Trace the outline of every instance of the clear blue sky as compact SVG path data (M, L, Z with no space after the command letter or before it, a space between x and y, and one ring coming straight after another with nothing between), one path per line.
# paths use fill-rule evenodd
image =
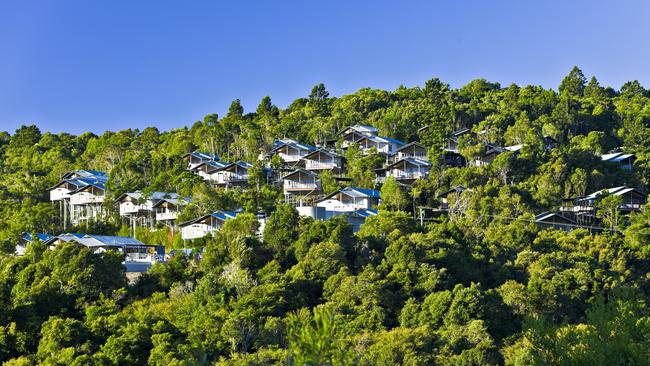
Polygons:
M223 115L233 98L241 99L246 111L253 111L263 95L271 95L273 102L283 108L295 98L306 96L315 83L324 82L331 95L339 96L365 87L393 89L401 85L417 86L436 76L456 87L480 76L501 83L534 84L555 88L574 64L580 66L588 77L595 74L602 84L618 88L626 81L635 79L650 88L650 1L488 1L226 1L124 1L8 0L0 2L0 130L12 131L22 123L35 123L44 131L79 133L156 126L162 130L189 125L211 111Z

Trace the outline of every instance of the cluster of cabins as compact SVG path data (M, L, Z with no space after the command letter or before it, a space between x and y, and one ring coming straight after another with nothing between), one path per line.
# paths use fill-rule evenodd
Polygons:
M536 222L548 227L552 227L558 229L570 230L575 227L584 227L593 228L597 223L597 202L600 197L606 194L620 197L620 204L618 210L621 214L626 215L632 212L640 211L643 205L647 204L647 195L635 188L624 186L619 186L597 191L585 196L569 198L565 199L558 212L546 212L536 216Z
M127 272L144 272L154 264L165 260L165 250L164 246L150 245L145 244L131 237L117 236L111 236L75 233L65 233L57 236L41 233L33 235L29 233L24 233L19 242L15 248L16 254L20 255L24 254L28 244L38 239L50 249L54 249L58 245L65 243L72 243L82 247L89 248L92 252L97 254L108 251L115 251L124 255L124 264Z
M191 198L187 197L181 197L178 193L162 192L155 192L148 194L138 191L125 193L118 197L116 201L119 206L119 213L121 217L128 219L130 223L134 226L154 227L156 223L161 223L172 228L176 227L175 223L179 214L186 205L191 202Z
M376 208L380 203L380 191L351 187L347 187L334 193L325 196L312 206L301 206L295 207L301 215L323 220L339 215L345 215L356 233L367 217L378 215ZM219 230L227 220L235 218L239 212L220 210L179 224L182 240L192 240L202 238ZM265 213L259 213L257 217L260 224L258 234L261 237L266 221Z
M104 204L106 193L106 184L109 177L105 172L90 170L74 170L63 175L61 181L54 186L49 188L50 201L58 205L64 231L68 225L78 225L85 222L100 221L104 220L108 214ZM148 194L137 191L124 193L117 198L116 202L119 206L119 215L127 219L134 226L146 226L153 227L157 222L173 227L175 221L183 207L191 202L191 198L181 197L176 193L160 192L155 192Z
M85 221L98 221L104 218L104 210L102 210L108 177L107 173L91 170L76 170L63 175L60 182L54 186L49 188L50 198L51 201L59 204L59 211L64 227L69 223L75 225Z
M281 166L272 169L268 166L265 170L268 182L278 184L283 190L285 201L299 207L310 205L314 202L325 198L323 193L319 176L323 171L330 171L338 181L347 181L345 151L354 144L358 146L362 155L375 151L385 157L386 163L384 167L376 171L379 184L392 175L400 183L407 185L420 178L427 178L432 164L428 160L426 147L416 142L407 144L398 140L380 136L377 129L370 126L356 125L344 129L337 140L338 146L313 146L290 139L281 139L274 142L273 147L269 152L261 155L260 159L268 162L276 155L281 162ZM193 152L185 156L188 170L200 176L210 184L219 187L244 186L248 185L249 169L254 165L249 162L226 163L219 161L215 155L199 152Z
M331 194L325 194L319 175L328 170L337 181L347 182L345 152L355 144L362 155L376 152L385 158L385 165L376 171L378 185L391 176L400 184L407 187L417 180L427 178L432 165L428 158L428 148L418 142L407 143L379 135L375 126L355 125L341 131L337 139L320 146L313 146L286 138L275 141L270 151L261 155L260 160L265 162L263 170L267 183L277 184L282 190L285 202L294 205L300 214L323 220L338 215L345 215L356 231L366 218L377 214L376 208L381 201L379 191L349 186ZM177 224L178 215L192 199L173 192L127 192L116 199L120 216L132 226L154 227L158 223L180 230L183 239L191 240L203 237L216 231L229 219L236 217L237 212L219 211ZM77 225L85 221L102 221L105 217L104 200L108 175L103 172L88 170L77 170L65 174L59 183L49 189L51 201L59 204L64 230L67 224ZM245 161L223 162L214 154L196 151L184 155L187 170L201 177L212 186L227 188L235 187L246 188L249 183L249 172L254 165ZM481 132L475 133L467 128L462 128L449 135L443 148L443 164L454 167L489 165L499 154L510 151L518 155L523 145L499 146L486 142L481 154L468 162L460 152L461 138L472 138L482 142ZM569 199L559 211L538 215L538 223L577 225L593 223L595 217L594 200L603 190L588 196ZM633 188L617 187L607 190L612 194L621 195L626 203L622 210L637 210L645 201L645 195ZM636 158L633 154L613 152L601 156L602 160L616 165L623 169L631 169ZM465 188L457 187L440 195L441 211L449 210L448 195L461 193ZM548 136L543 139L547 151L555 148L558 142ZM281 165L271 168L274 157ZM259 218L262 225L266 222L263 213Z
M546 228L551 228L568 231L579 227L598 230L604 229L598 225L597 214L598 208L597 201L605 195L620 196L620 204L617 210L623 215L627 215L632 212L638 212L647 202L647 195L635 188L624 186L619 186L597 191L585 196L567 198L563 200L562 206L556 211L549 211L536 215L535 219L535 223L541 227ZM465 192L472 193L472 190L461 186L456 186L449 190L442 193L437 196L440 202L440 206L435 210L438 212L450 212L458 209L462 204L461 195Z

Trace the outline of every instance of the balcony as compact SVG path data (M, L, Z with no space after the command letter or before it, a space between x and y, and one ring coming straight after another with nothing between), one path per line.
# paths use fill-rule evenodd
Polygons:
M223 176L223 181L227 183L238 182L247 181L249 176L247 175L249 174L229 174Z
M399 180L404 180L417 179L424 178L428 177L428 172L422 172L418 171L412 172L397 171L393 171L389 173L392 176L396 179Z
M407 153L399 152L398 155L398 159L413 158L419 159L422 160L428 160L427 154L425 153L417 153L413 154L411 153Z
M595 207L591 204L586 204L582 205L578 204L573 206L561 206L559 211L566 212L588 212L595 211ZM624 203L619 206L619 210L624 211L637 211L642 209L643 203L635 202L631 203L627 202L629 203Z
M644 204L638 203L623 203L619 208L621 209L619 210L630 211L635 211L640 210L643 205Z
M182 239L188 240L205 237L209 232L210 234L209 226L205 225L194 225L190 226L181 228L182 235Z
M296 162L300 160L305 154L306 156L306 152L303 154L298 153L296 154L290 154L280 153L278 154L282 161L287 162Z
M322 201L316 205L320 207L325 207L326 211L343 212L350 212L354 211L358 209L366 209L370 208L370 204L367 199L359 199L355 201L349 201L343 202L336 200L330 200Z
M104 196L95 195L91 193L85 192L82 192L70 195L70 205L80 205L91 204L102 203L104 200Z
M285 180L283 184L284 190L287 191L306 191L319 190L320 188L319 184L315 182L298 182L289 180Z
M332 161L328 162L321 162L310 160L306 160L305 163L305 169L310 170L319 170L338 169L339 165L335 162Z
M565 212L582 212L593 211L594 207L593 206L583 205L576 205L572 206L564 206L560 207L560 211Z
M236 174L233 173L229 174L221 174L216 177L215 183L218 184L229 184L247 182L248 180L248 174Z
M69 198L69 190L64 188L57 188L50 191L50 200L53 201L60 201Z
M151 209L148 205L144 204L136 205L130 202L126 202L121 204L120 203L119 210L121 216L138 214L142 211L151 211Z
M133 252L135 253L127 253L125 256L125 262L147 262L151 263L156 262L158 258L157 259L158 256L154 254Z
M203 178L203 180L210 180L212 179L212 175L204 171L201 170L196 172L196 174Z
M205 224L195 224L187 226L181 228L181 235L183 240L189 240L193 239L202 238L215 231L219 229L221 225L217 226L213 226Z
M326 208L327 211L342 212L351 212L355 211L359 209L368 209L367 205L361 204L335 204L333 205L327 205Z
M174 220L177 218L178 214L177 212L173 211L169 211L165 212L157 212L156 215L156 220L159 221Z

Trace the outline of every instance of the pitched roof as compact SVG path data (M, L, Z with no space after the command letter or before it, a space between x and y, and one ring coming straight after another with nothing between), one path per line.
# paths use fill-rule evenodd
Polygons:
M380 198L380 191L371 189L366 189L355 187L347 187L341 190L342 194L344 192L348 194L352 194L356 192L358 194L356 195L365 196L371 198Z
M236 217L237 213L235 212L221 210L219 211L213 212L210 216L224 220L231 219Z
M159 200L152 205L152 208L155 208L166 202L170 203L177 206L186 204L191 203L192 200L191 197L178 197L176 198L163 198Z
M79 169L81 170L76 170L64 173L61 179L68 179L75 176L83 178L102 179L108 179L108 175L106 172L94 170L84 169Z
M343 135L351 132L346 132L349 130L363 134L371 134L373 135L378 133L378 129L375 127L368 125L364 125L356 124L358 125L349 126L345 128L339 132L339 135Z
M237 161L237 162L227 164L227 165L222 168L222 169L226 169L231 167L234 166L239 166L243 168L248 169L252 167L253 165L252 163L248 162L241 161Z
M446 191L441 193L436 196L438 198L445 197L452 193L461 193L468 189L465 187L460 185L458 186L452 187L452 188Z
M273 143L273 148L277 148L278 147L283 146L289 143L298 143L297 141L289 138L284 138L282 139L276 139Z
M70 191L70 194L73 194L84 190L88 188L93 187L97 188L103 191L106 189L104 184L102 183L96 182L78 187L74 190Z
M179 225L181 227L191 225L204 220L210 217L214 217L223 221L234 218L236 217L237 213L235 212L219 210L212 213L184 222Z
M453 132L452 132L451 136L453 137L457 137L466 133L470 132L470 129L468 128L461 128L457 130Z
M358 143L366 139L373 142L378 143L393 143L398 145L403 146L405 143L399 140L394 139L386 137L371 135L369 136L365 136L362 138L356 141L356 143Z
M573 224L577 223L573 220L561 214L554 212L546 212L536 215L535 220L537 222L544 222L549 219L552 218L556 218L562 221L569 223Z
M598 191L590 194L580 199L581 200L593 200L602 194L606 192L611 195L620 196L630 192L634 192L645 197L646 195L642 193L635 188L625 186L613 187L615 188L603 189Z
M54 236L46 233L36 233L36 238L42 242L46 242L54 238ZM33 238L31 233L23 233L22 239L23 238L26 242L31 242L36 239Z
M87 234L80 238L74 237L72 240L83 245L88 247L111 246L144 246L145 244L136 239L131 237L121 236L113 236L101 235Z
M293 175L300 173L311 176L318 176L318 174L314 173L314 172L303 169L297 169L281 177L280 179L283 180Z
M636 159L636 156L633 154L626 154L622 152L614 152L616 153L611 153L605 154L601 156L601 160L607 162L613 162L618 163L625 160L630 159L628 158Z
M316 202L320 202L333 197L338 194L344 194L353 197L361 197L376 198L380 198L380 191L370 189L366 189L355 187L347 187L332 193L316 201Z
M482 155L485 156L489 155L492 153L500 154L507 150L504 148L491 144L486 144L487 148L484 154Z
M365 218L378 215L378 210L374 209L359 209L351 213L351 215L359 217Z
M316 150L315 150L304 156L301 158L304 159L309 158L316 155L320 153L328 155L334 157L342 157L342 155L341 155L329 150L321 148L320 148Z
M64 233L59 235L56 238L67 242L75 238L81 238L87 234L79 233Z
M388 165L388 168L392 167L403 162L407 162L414 165L421 167L431 167L432 165L431 163L425 160L417 158L407 157L406 157L392 163L392 164Z
M107 183L109 177L106 173L92 170L76 170L74 171L68 172L63 175L63 179L53 186L48 188L47 190L51 190L56 188L66 183L73 185L77 188L73 190L77 190L81 187L89 185L97 184L101 184L102 186Z
M294 140L290 139L284 139L282 140L276 140L275 144L274 142L274 147L271 151L273 152L278 150L286 146L292 147L296 149L301 150L313 151L317 149L316 147L306 144L300 143ZM276 144L278 142L280 143Z
M396 151L400 151L412 146L417 146L422 148L426 150L427 148L423 145L418 142L414 141L412 142L410 142L398 148Z
M237 166L247 169L252 168L253 164L249 162L238 161L236 162L229 163L221 162L212 162L211 166L215 167L215 169L210 171L209 173L211 174L217 171L224 170ZM207 163L203 163L197 166L197 167L202 165Z
M219 160L219 158L216 154L212 154L204 152L197 151L193 151L182 156L185 157L191 156L204 160Z
M214 161L210 160L212 161L205 161L201 163L196 165L192 170L193 171L197 171L200 167L205 166L207 166L214 169L208 169L208 173L210 173L225 167L230 164L228 162Z

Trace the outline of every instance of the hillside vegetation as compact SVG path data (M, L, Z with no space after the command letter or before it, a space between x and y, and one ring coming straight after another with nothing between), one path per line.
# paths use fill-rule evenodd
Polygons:
M210 114L190 127L161 132L156 127L84 135L42 133L35 125L0 134L0 245L6 254L0 255L0 361L10 365L604 365L650 365L650 213L644 209L628 216L602 209L602 231L579 228L569 231L543 229L534 223L535 214L559 208L563 199L624 185L646 192L650 177L650 92L634 80L617 89L601 86L594 76L588 81L577 67L562 80L557 91L536 86L503 86L479 78L456 90L436 78L422 86L391 91L368 89L333 98L321 84L283 110L264 97L255 111L247 113L236 99L224 117ZM186 170L181 156L193 150L212 152L227 161L251 161L261 171L260 153L267 152L276 138L288 137L315 145L333 139L342 128L356 124L374 125L383 136L427 145L433 166L428 180L420 180L407 190L384 185L379 215L367 219L357 234L342 216L322 222L299 216L295 208L282 203L282 191L251 173L250 189L214 189ZM194 198L182 214L185 220L217 209L244 211L224 225L218 234L190 244L205 251L202 259L180 255L163 264L157 264L135 283L127 283L120 257L111 252L97 255L71 244L48 250L36 240L22 258L10 254L22 232L62 232L58 209L49 202L47 188L57 183L64 172L76 169L94 169L109 172L108 193L113 197L134 190L174 192ZM453 168L441 164L441 147L450 133L464 125L481 136L461 140L460 153L469 159L480 154L486 140L502 146L523 144L520 154L502 153L490 165ZM376 189L374 170L384 162L379 156L357 154L352 148L347 154L349 185ZM469 188L459 209L420 225L417 207L437 207L437 194L458 186ZM139 237L174 249L186 245L166 229L141 230ZM633 170L623 170L602 161L600 156L616 148L637 156ZM107 220L72 229L83 232L114 234L125 231L116 213ZM270 215L261 239L256 235L258 210ZM330 192L340 187L332 177L324 176L323 187ZM550 136L559 143L552 151L545 148L543 136Z

